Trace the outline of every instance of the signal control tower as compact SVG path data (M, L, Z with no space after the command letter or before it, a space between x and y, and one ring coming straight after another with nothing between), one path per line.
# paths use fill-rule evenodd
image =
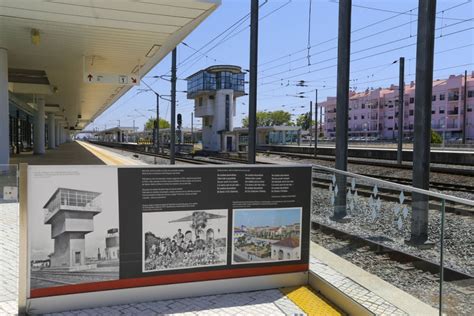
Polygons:
M51 257L51 267L61 267L67 269L79 269L86 266L85 257L85 235L90 232L94 231L93 217L102 211L99 205L98 200L100 193L96 192L87 191L62 188L58 188L53 194L44 206L45 211L44 224L51 224L51 238L54 239L54 252Z
M225 135L226 132L233 131L233 118L236 112L236 99L241 96L245 95L245 74L239 66L225 65L216 65L197 72L187 78L187 99L194 99L195 112L195 116L203 118L202 129L202 135L203 149L210 151L232 151L237 149L237 140L235 136Z

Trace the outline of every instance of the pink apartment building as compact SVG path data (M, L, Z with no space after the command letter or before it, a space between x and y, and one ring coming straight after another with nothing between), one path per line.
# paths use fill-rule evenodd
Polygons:
M398 131L398 86L392 85L388 88L381 88L359 92L351 92L349 104L349 137L366 136L384 139L396 139ZM441 134L445 134L446 139L458 138L462 136L463 123L464 81L464 75L452 75L447 79L433 81L432 110L432 129ZM404 137L412 137L414 128L415 84L412 82L405 87L404 104ZM328 97L326 101L320 103L321 107L325 109L324 125L325 135L334 138L336 129L336 97ZM467 77L467 139L474 139L474 71Z

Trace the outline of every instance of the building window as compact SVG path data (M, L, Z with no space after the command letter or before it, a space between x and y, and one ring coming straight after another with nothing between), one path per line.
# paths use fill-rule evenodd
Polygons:
M388 116L388 119L391 120L393 119L393 116Z
M474 90L468 90L468 98L470 98L474 97Z
M365 109L365 105L366 104L362 103L361 108L364 109Z
M453 90L455 91L450 91L448 94L448 101L458 101L459 99L459 91L457 90Z
M432 101L436 101L436 95L432 95Z
M468 108L467 111L468 112L472 112L472 108Z
M409 115L412 116L414 115L414 110L409 110Z
M415 103L414 102L414 97L410 97L409 102L411 104Z
M199 106L203 106L203 97L200 97L199 100Z
M431 113L434 114L436 113L436 110L432 110Z
M354 116L354 120L357 120L359 118L356 116Z
M440 107L439 110L439 114L444 114L445 112L444 107Z
M439 100L443 101L441 100L445 100L445 94L440 94L439 99Z
M364 115L361 115L361 118L362 120L366 118L365 117Z

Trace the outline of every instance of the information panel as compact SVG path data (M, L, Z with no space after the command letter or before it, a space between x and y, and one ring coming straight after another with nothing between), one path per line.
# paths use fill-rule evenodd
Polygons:
M29 260L30 264L29 293L30 298L125 288L304 271L308 271L311 187L311 166L249 166L168 167L54 166L28 166L28 212Z

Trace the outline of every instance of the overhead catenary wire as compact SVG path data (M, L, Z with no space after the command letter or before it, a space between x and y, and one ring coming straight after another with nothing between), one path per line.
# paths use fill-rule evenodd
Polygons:
M236 29L242 25L247 20L244 20L235 27L235 29L230 32L223 38L217 43L206 51L205 54L209 53L212 50L221 45L225 42L236 36L246 30L249 26L250 25L246 25L246 26L235 33L233 33ZM259 22L260 21L266 18L274 13L278 11L292 2L292 0L288 0L287 2L283 4L271 11L265 15L259 18ZM182 71L180 75L182 76L182 74L187 72L190 69L198 62L203 58L196 57L192 62L191 60L192 64L189 67ZM261 8L267 1L266 2L260 5Z
M388 53L410 47L416 45L417 42L405 45L396 47L388 50L372 54L355 59L352 59L351 62L354 62L370 58ZM305 72L274 80L266 82L261 83L260 85L265 85L280 81L302 76L317 71L330 68L338 66L335 64L330 66L329 66L318 69L312 69ZM470 30L474 29L474 27L470 27L468 28L456 31L446 34L441 37L440 35L435 39L442 38ZM330 59L324 60L324 62L337 59L338 58L332 58ZM302 68L306 68L307 66L294 68L297 70ZM280 74L287 73L288 71L277 73ZM312 64L314 65L318 63ZM321 63L323 62L318 62ZM264 78L259 78L262 79Z
M351 56L359 53L377 48L388 45L400 42L401 41L411 39L411 35L406 37L397 39L382 43L377 45L352 52ZM277 76L277 75L305 68L310 66L306 64L299 66L289 70L282 71L277 73L269 74L259 78L260 79L265 79L265 78ZM441 30L442 28L446 28L458 25L464 23L469 22L474 20L474 18L470 18L462 21L455 22L446 26L439 27L435 30ZM329 61L338 59L336 57L332 57L312 64L313 65L320 64ZM441 35L436 38L444 37ZM449 33L447 35L451 35L454 33ZM304 59L303 57L299 60ZM336 47L330 49L338 48ZM318 54L318 52L314 54Z
M412 11L417 9L417 7L401 12L395 11L389 12L396 15L383 19L382 19L364 26L355 30L351 31L351 35L352 34L371 27L385 22L393 19L400 16L405 15L413 16ZM259 64L259 68L263 66L288 57L298 53L304 52L308 48L303 48L281 56ZM437 14L448 11L469 3L473 0L469 0L464 2L463 2L447 8L441 11L437 12ZM337 37L334 37L311 45L311 48L325 44L332 41L337 40ZM364 6L368 9L370 7ZM411 23L412 21L408 22Z

